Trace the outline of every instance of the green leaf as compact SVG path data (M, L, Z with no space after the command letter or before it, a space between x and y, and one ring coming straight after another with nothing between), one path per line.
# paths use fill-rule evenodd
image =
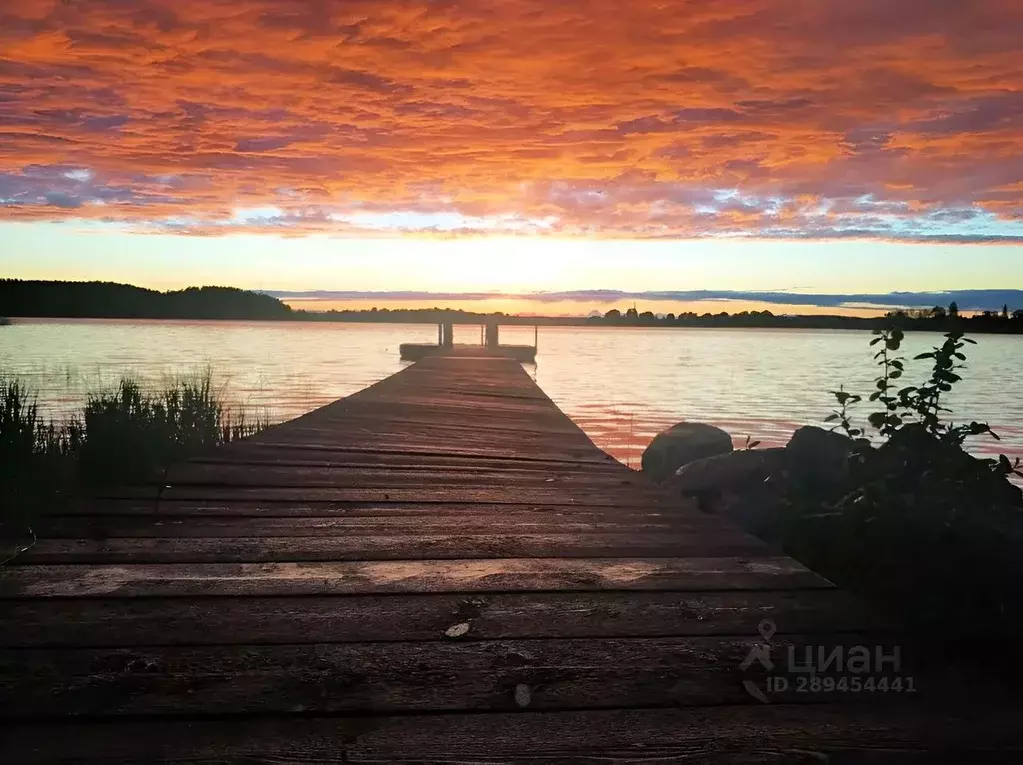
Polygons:
M825 423L832 422L836 421L840 419L840 416L837 414L832 414L825 418L824 421Z
M918 355L914 357L914 360L919 360L931 358L935 358L935 353L930 352L928 353L923 353Z
M883 338L879 337L878 337L874 339L868 345L873 346L881 342ZM875 330L875 334L877 334L878 330Z

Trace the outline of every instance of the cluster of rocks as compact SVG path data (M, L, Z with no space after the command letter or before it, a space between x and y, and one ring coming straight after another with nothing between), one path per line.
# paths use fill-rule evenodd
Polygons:
M842 434L812 426L798 429L785 447L735 450L731 436L722 429L707 424L683 422L657 435L642 456L642 470L678 494L694 498L703 510L725 516L759 536L771 538L780 499L794 482L806 488L822 488L840 483L846 478L849 455L854 445L852 440Z

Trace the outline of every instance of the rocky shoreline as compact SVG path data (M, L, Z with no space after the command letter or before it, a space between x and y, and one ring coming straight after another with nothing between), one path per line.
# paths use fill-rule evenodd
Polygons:
M982 640L992 656L1008 655L1023 636L1023 492L998 469L997 461L976 458L917 424L906 424L880 444L811 426L798 429L785 447L735 449L728 432L704 423L680 423L656 436L642 456L642 470L688 503L695 501L704 512L724 517L841 586L860 593L923 633L938 631L955 645L973 645Z
M812 426L799 428L785 447L734 449L732 437L724 430L708 424L682 422L659 434L647 448L642 457L642 471L680 495L695 499L702 510L729 518L748 531L774 543L772 529L777 526L781 500L793 486L812 491L823 490L848 480L848 462L855 445L853 440L839 433Z

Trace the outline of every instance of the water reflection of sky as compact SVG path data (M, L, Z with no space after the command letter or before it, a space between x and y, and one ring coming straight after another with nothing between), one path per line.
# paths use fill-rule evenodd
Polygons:
M834 404L829 392L844 383L852 392L870 393L874 372L868 333L824 330L540 328L538 363L526 369L549 395L602 448L633 467L654 434L681 420L709 422L726 429L740 448L748 437L770 447L784 444L795 428L806 423L821 424ZM78 409L89 391L112 387L123 373L131 373L154 385L210 365L227 400L251 414L285 420L350 394L402 368L396 349L401 342L435 342L437 329L431 325L358 325L297 323L77 321L27 321L0 329L0 369L15 372L38 391L43 409L56 417ZM970 447L979 453L1023 456L1023 402L1012 392L1023 373L1023 337L978 335L979 345L969 349L971 367L949 402L957 419L989 421L1004 440L975 439ZM500 335L505 343L533 343L533 327L504 327ZM911 334L903 355L910 358L938 340L939 335ZM456 341L479 342L478 327L458 327ZM908 379L926 374L925 362L909 362ZM870 410L866 402L857 409L861 421Z

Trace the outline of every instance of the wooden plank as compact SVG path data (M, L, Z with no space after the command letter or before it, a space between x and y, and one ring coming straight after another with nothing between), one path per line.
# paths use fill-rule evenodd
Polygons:
M21 765L50 765L55 762L119 764L157 762L191 765L216 762L225 765L345 765L359 763L522 763L532 760L561 765L586 762L731 763L738 765L818 765L823 762L873 765L967 760L971 763L1013 763L1023 749L1017 731L1019 705L987 706L981 713L957 707L925 711L901 699L873 700L866 703L615 710L383 716L371 717L301 717L187 721L166 720L107 723L66 721L19 725L5 729L0 749L7 761Z
M399 470L459 470L467 472L506 471L521 471L526 473L571 472L599 475L610 473L627 477L636 473L611 458L586 462L575 460L552 460L536 458L519 458L503 456L474 456L450 454L394 452L365 452L353 450L297 448L282 446L266 446L239 441L229 449L215 449L188 462L195 464L267 465L330 468L369 469L393 468Z
M612 486L606 488L578 487L554 483L538 485L479 485L471 481L468 485L452 486L341 488L315 487L272 487L171 485L161 489L157 486L126 487L99 492L102 498L223 501L330 502L382 502L522 504L557 504L600 507L647 508L670 505L664 494L644 487Z
M528 465L533 462L584 466L607 465L614 467L621 465L611 456L590 446L569 450L573 456L547 448L541 442L527 455L509 455L494 447L467 448L464 443L447 443L443 448L431 447L362 448L358 446L344 444L330 445L292 441L274 441L273 436L281 431L271 429L259 435L270 434L263 440L252 437L228 446L223 446L210 452L211 460L223 455L256 456L263 453L293 453L345 464L349 462L363 463L377 461L382 464L388 464L392 461L400 462L442 460L455 460L485 464L496 462Z
M431 502L420 501L392 502L349 502L297 500L193 500L156 499L154 489L152 498L95 498L71 503L61 508L58 517L72 518L106 516L145 518L190 518L195 520L218 517L283 518L371 518L404 517L424 520L449 516L498 518L525 515L541 519L594 519L634 521L642 519L713 518L695 509L694 505L681 501L675 505L662 508L640 506L624 507L613 505L590 506L574 504L531 503Z
M281 537L428 534L458 533L463 536L544 533L580 534L587 533L632 532L640 534L675 531L721 530L727 526L714 516L685 515L669 519L663 516L642 516L636 519L619 519L612 516L588 516L551 513L544 515L529 513L479 515L457 514L418 514L409 516L266 517L208 515L198 517L148 513L137 517L120 515L64 516L47 518L35 530L40 539L84 539L168 537Z
M832 587L830 583L789 558L689 558L647 559L532 559L359 562L333 563L66 565L12 566L0 580L0 598L105 596L114 597L206 595L296 595L453 592L642 590L761 590Z
M425 466L417 469L404 469L393 466L382 468L323 467L314 466L263 464L239 464L231 462L211 463L185 463L173 466L163 473L163 481L172 487L179 484L198 485L285 487L341 487L346 488L369 487L435 488L471 486L477 484L498 487L545 487L548 483L562 487L578 487L583 491L601 491L632 487L649 490L650 486L646 479L627 469L608 471L589 471L549 469L545 471L514 469L495 470L490 468L462 469L438 469Z
M19 720L36 715L110 715L322 713L368 710L378 712L512 710L525 706L535 710L762 704L742 682L762 680L764 668L740 666L763 638L758 635L670 638L485 640L254 646L250 645L73 649L0 649L0 716ZM807 646L830 655L833 649L876 644L889 656L895 649L891 639L880 641L857 634L773 637L772 648L780 657L792 651L801 656ZM774 703L818 703L841 694L801 692L793 681L791 689L772 692ZM926 694L935 691L919 679L914 683L915 693ZM913 677L911 661L903 650L902 671ZM515 694L524 685L530 692L525 705ZM841 671L818 672L820 677L841 677Z
M3 602L4 619L0 621L0 646L25 648L259 644L294 644L331 642L438 640L454 625L466 625L464 639L705 636L710 635L756 635L761 620L771 619L780 634L891 630L891 626L845 593L833 589L789 591L683 592L613 592L356 595L321 597L104 598L14 600Z
M376 415L361 416L357 413L349 412L337 417L322 416L314 420L295 420L280 428L274 435L283 439L298 439L315 443L319 437L331 441L345 438L352 432L376 433L382 430L389 434L409 437L428 436L456 441L461 438L503 445L526 444L539 441L549 446L592 448L592 443L578 427L561 417L538 418L532 417L524 422L511 418L498 422L483 413L476 414L467 408L459 415L431 418L421 415L415 418L410 414L383 417ZM480 427L487 428L482 433Z
M766 556L772 554L767 546L758 540L728 530L724 532L704 531L644 534L634 532L620 533L586 533L482 534L467 536L459 533L431 534L277 537L166 538L113 538L102 540L64 539L42 539L13 561L16 565L60 563L179 563L460 559L549 558L629 558L695 555L716 556Z

